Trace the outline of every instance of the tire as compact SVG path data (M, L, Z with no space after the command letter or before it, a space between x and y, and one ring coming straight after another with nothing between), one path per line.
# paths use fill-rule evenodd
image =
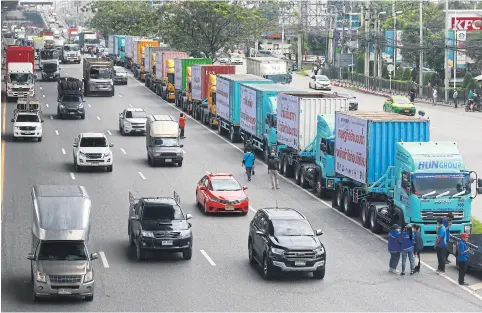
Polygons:
M140 247L140 243L138 242L137 241L136 248L136 257L138 261L142 261L146 259L145 251Z
M305 180L303 173L301 173L300 179L300 183L301 187L306 189L307 188L309 187L309 183Z
M343 212L343 189L341 185L338 185L335 191L336 207L339 210L337 211Z
M313 278L316 279L320 280L324 279L325 275L325 269L323 266L323 268L314 272L313 273Z
M300 168L299 164L296 164L294 172L294 176L295 176L294 178L296 183L298 184L296 185L301 185L301 166Z
M38 137L37 141L40 142L42 142L42 137Z
M218 120L218 133L219 135L223 135L224 132L220 122Z
M120 131L122 136L125 136L126 134L123 126L122 128L121 126Z
M287 177L292 177L293 175L293 167L288 164L288 157L285 157L283 161L283 168L284 176Z
M209 211L208 213L206 206L206 201L204 201L203 210L204 215L207 215L205 216L209 215Z
M115 93L114 89L110 92L109 97L112 97L116 94Z
M89 295L91 296L85 296L85 301L90 301L88 302L93 301L94 297L94 295Z
M278 166L278 170L279 174L284 174L284 169L283 165L284 159L285 158L284 155L281 155L279 158Z
M134 238L132 233L129 229L129 246L131 246L131 247L135 245ZM130 229L130 226L129 227Z
M347 216L351 216L355 215L356 210L355 205L352 200L349 193L349 189L347 188L346 187L343 193L343 211Z
M81 116L80 116L82 120L85 120L85 114L81 114Z
M257 263L253 256L253 250L251 238L248 242L248 257L249 263L253 265Z
M324 186L321 180L322 178L322 176L320 172L320 177L317 177L314 190L316 195L321 198L326 198L327 194L327 190Z
M376 212L375 208L370 207L370 229L373 233L378 234L382 231L382 226L378 224L376 216Z
M369 202L365 200L362 200L360 207L361 208L360 211L361 223L364 228L369 228L370 226L370 217Z
M265 141L264 146L263 154L265 163L268 163L269 158L270 154L269 147L268 149L268 145Z
M237 141L237 137L235 133L234 128L231 128L230 131L230 140L232 143L236 143Z
M153 159L149 156L151 155L147 154L147 158L148 164L152 167L156 166L155 165Z
M263 277L267 280L274 278L276 276L275 272L275 269L271 263L271 261L268 256L265 255L263 259Z
M191 260L192 256L192 247L185 249L182 253L184 261L185 260Z
M182 167L183 161L181 161L177 163L178 167Z
M111 166L107 166L107 172L112 172L113 170L113 165L109 165Z

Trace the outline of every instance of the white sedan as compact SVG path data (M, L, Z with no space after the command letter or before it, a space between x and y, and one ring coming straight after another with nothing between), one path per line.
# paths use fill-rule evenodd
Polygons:
M331 91L331 82L327 76L323 75L313 75L311 80L309 83L309 87L310 89L321 90L326 90Z

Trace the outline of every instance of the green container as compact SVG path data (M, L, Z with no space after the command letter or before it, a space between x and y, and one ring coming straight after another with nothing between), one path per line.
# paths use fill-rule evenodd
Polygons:
M206 58L186 58L182 59L175 59L175 89L178 90L184 90L186 87L186 68L194 65L205 64L213 64L212 59Z

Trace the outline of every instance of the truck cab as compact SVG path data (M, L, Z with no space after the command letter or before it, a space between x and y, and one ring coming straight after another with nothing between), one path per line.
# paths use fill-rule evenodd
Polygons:
M58 80L60 77L60 68L58 60L50 60L45 62L44 62L42 67L41 74L41 80L44 81L49 81Z
M168 59L165 64L166 64L167 69L166 76L164 79L166 84L163 88L163 96L164 100L168 101L175 100L175 63L174 59Z
M60 58L62 63L75 63L80 64L81 60L81 57L79 45L75 44L65 44L62 49L61 55Z
M183 162L183 151L179 139L180 134L178 122L171 116L167 115L151 115L147 117L146 128L146 146L148 163L153 167L160 163L164 165L171 164L176 164L180 167Z
M6 83L7 99L28 96L35 96L35 78L33 68L33 64L25 62L19 62L17 63L9 63L6 78Z
M54 49L44 49L40 51L40 62L39 66L42 71L44 63L50 63L54 62L59 63L58 56L58 51Z
M115 92L113 78L114 75L113 70L113 66L111 61L107 59L93 58L84 58L83 67L84 94L87 97L93 93L102 93L108 96L113 97Z
M212 128L217 127L216 110L216 106L215 108L216 102L216 74L210 74L208 78L208 97L201 103L200 108L201 113L200 114L200 119L203 123L208 125Z

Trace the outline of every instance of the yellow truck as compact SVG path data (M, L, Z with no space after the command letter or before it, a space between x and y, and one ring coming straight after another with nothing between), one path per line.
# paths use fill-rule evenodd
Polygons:
M175 101L175 59L180 58L188 58L188 54L186 52L168 51L158 51L156 55L156 66L155 73L156 81L154 89L157 95L161 96L164 100L169 101Z
M151 90L152 91L156 91L154 90L156 79L156 59L157 51L152 51L154 52L150 52L150 60L146 59L145 64L146 71L145 82L145 86Z
M190 67L186 67L186 83L185 96L183 96L181 101L178 103L178 107L183 108L181 109L186 110L185 107L186 109L188 105L192 100L192 76L191 67L189 66Z
M134 45L135 49L133 51L133 64L134 62L133 71L134 77L143 81L145 78L145 53L146 47L160 47L160 42L152 40L145 39L142 39L134 41Z
M208 80L208 90L207 104L202 103L202 107L200 119L203 124L211 126L209 128L217 128L218 122L216 118L216 74L210 74Z

